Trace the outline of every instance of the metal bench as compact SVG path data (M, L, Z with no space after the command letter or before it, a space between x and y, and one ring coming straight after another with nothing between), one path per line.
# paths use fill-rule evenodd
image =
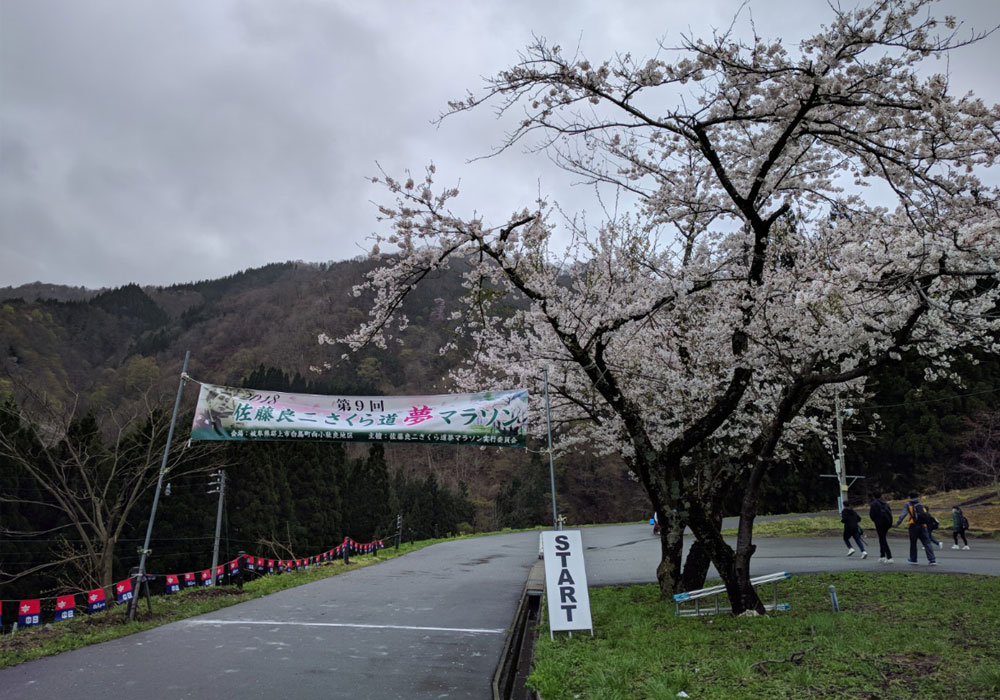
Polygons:
M674 595L677 616L711 614L731 611L731 607L720 607L719 600L719 594L725 594L726 590L724 584L697 590ZM779 603L777 597L777 583L791 577L790 572L780 572L752 578L749 582L755 587L769 583L773 584L773 603L764 604L765 610L787 610L791 607L789 603ZM710 597L714 598L714 606L702 609L701 600ZM681 609L681 604L694 602L694 609Z

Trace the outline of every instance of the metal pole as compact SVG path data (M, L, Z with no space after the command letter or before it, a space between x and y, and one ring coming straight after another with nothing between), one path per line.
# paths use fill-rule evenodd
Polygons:
M839 392L835 396L836 425L838 453L836 473L837 471L839 485L838 500L838 512L843 510L843 504L846 500L848 488L846 481L846 468L844 460L844 453L842 427L842 411L840 405Z
M216 583L216 572L218 565L218 560L220 541L224 497L226 474L225 469L220 469L218 473L219 477L219 494L217 514L217 519L215 532L211 573L212 586Z
M150 517L143 547L140 551L141 555L138 570L137 578L141 583L145 578L145 570L146 558L150 551L149 546L156 512L166 468L171 443L180 402L187 375L190 351L186 351L181 375L162 459ZM135 605L131 609L130 619L134 619Z
M555 490L554 468L553 459L550 410L548 386L548 370L544 369L545 394L545 403L548 451L550 471L550 483L552 499L553 524L555 529L559 529Z

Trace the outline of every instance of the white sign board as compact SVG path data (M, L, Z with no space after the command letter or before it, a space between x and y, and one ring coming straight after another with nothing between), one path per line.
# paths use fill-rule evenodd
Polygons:
M593 630L581 535L579 530L566 531L547 531L542 533L544 557L546 594L548 603L549 626L551 631Z

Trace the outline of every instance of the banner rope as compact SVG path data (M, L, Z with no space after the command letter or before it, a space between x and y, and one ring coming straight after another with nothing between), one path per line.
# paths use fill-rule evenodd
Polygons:
M373 540L367 543L360 543L346 536L342 543L321 553L302 557L262 557L244 554L217 566L215 571L208 580L212 581L211 586L201 583L204 579L194 578L195 585L187 584L183 588L208 588L216 586L220 576L219 569L223 569L221 576L233 576L232 563L252 559L256 562L282 563L284 566L274 568L279 569L278 573L295 571L325 562L331 562L342 555L346 546L351 554L365 554L386 548L383 539ZM4 599L0 598L0 607L5 603L17 604L19 608L26 600L39 601L39 608L45 601L54 601L72 595L75 609L77 595L86 595L99 589L111 595L106 596L119 605L113 592L117 585L127 582L131 583L133 578L137 578L136 574L131 574L121 581L88 589L81 588L61 595L43 596L36 598ZM173 574L161 574L146 572L146 582L170 576L178 577L178 583L188 580L184 578L188 573L196 577L205 571L211 571L211 567ZM270 575L270 571L260 571L258 563L253 570L242 565L236 569L241 575L245 571L253 571L262 575ZM273 568L265 563L264 569ZM5 629L9 626L3 625L0 629ZM86 608L87 601L81 607ZM34 626L40 622L26 626ZM138 593L133 587L132 592Z

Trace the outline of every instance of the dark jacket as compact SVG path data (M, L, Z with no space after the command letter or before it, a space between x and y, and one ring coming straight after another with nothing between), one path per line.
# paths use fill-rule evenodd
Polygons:
M953 518L953 529L957 531L962 531L967 529L963 527L963 520L964 514L960 508L956 510L953 510L952 514Z
M891 506L883 499L880 498L871 500L869 515L877 530L887 530L892 527L893 517Z
M861 518L856 511L849 507L844 507L841 514L842 515L841 520L844 524L844 532L845 536L851 536L858 532Z

